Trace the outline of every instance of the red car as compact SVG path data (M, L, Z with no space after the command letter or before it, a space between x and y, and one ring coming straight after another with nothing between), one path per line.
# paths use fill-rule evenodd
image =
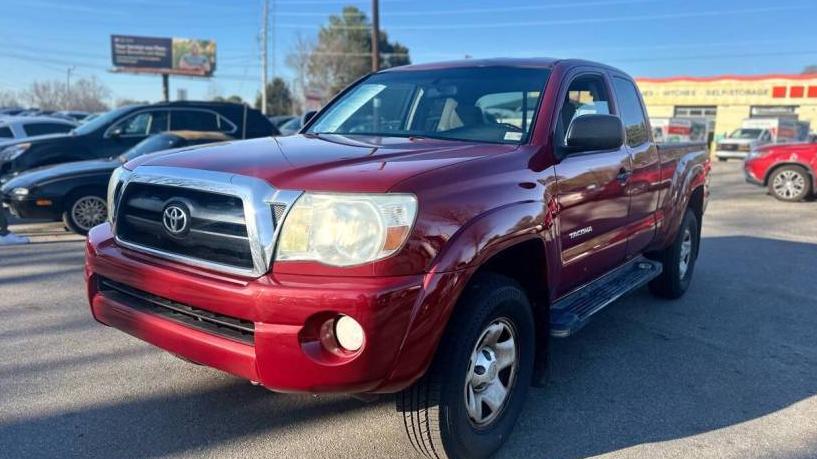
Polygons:
M217 368L279 392L397 393L398 419L420 454L431 457L487 457L509 436L524 405L528 386L546 381L549 337L566 337L578 331L594 314L624 294L647 283L656 295L677 299L689 288L698 252L701 224L708 197L709 158L703 143L656 146L636 84L623 71L580 60L500 59L406 66L371 74L342 92L294 136L226 143L133 160L113 174L108 191L111 221L92 229L88 235L86 265L87 290L94 318L191 361Z
M770 194L781 201L801 201L812 197L817 186L817 143L806 143L779 144L760 147L751 152L745 161L744 168L746 180L750 183L767 187Z

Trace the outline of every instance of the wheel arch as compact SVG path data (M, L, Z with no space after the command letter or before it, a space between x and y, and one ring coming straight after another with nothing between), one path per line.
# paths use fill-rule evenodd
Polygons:
M89 195L91 194L105 198L107 191L105 187L89 184L81 184L71 188L64 193L62 203L62 212L68 211L75 198L85 195Z
M553 219L548 217L551 210L540 201L529 201L506 206L486 213L468 223L449 240L444 251L438 255L424 280L423 293L414 306L404 340L391 371L378 391L391 392L405 388L425 374L436 354L440 343L455 311L462 307L462 296L479 273L488 272L504 275L521 284L534 308L537 348L535 376L546 369L543 363L546 355L546 340L549 335L549 322L548 273L553 271L547 263L555 261L547 252L556 249L551 242ZM405 366L398 364L410 354L415 365Z
M764 177L763 182L763 186L768 186L770 179L776 171L783 167L788 166L797 166L803 168L809 176L811 180L812 185L812 189L817 189L817 177L814 171L808 164L797 161L786 161L780 162L769 168Z

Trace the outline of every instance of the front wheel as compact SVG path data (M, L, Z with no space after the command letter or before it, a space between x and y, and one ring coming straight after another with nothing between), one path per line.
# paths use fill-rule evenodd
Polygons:
M799 166L784 166L774 171L769 180L768 185L769 191L775 198L782 201L795 202L800 201L808 197L811 193L811 180L805 169Z
M78 193L69 197L66 203L65 209L63 213L63 221L67 228L76 233L84 235L92 228L104 222L107 217L107 206L105 198L97 194L91 193Z
M477 458L488 457L502 445L509 435L522 408L532 376L535 344L534 322L530 303L522 288L512 280L499 275L480 275L469 287L449 323L433 364L426 375L413 386L397 395L397 408L402 414L406 434L414 447L422 456L433 458Z

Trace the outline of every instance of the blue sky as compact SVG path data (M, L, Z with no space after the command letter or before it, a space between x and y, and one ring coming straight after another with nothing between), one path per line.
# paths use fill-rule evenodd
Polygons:
M531 56L579 57L613 64L636 76L652 76L781 73L799 73L805 65L817 63L817 0L770 1L766 0L514 0L381 0L381 28L409 47L414 63L472 57ZM67 67L75 66L74 77L96 75L112 90L112 97L157 100L161 97L161 77L111 74L109 35L115 34L216 39L218 46L218 68L215 79L205 81L186 78L171 78L171 96L179 88L187 88L190 99L203 98L213 94L238 94L250 100L258 90L261 0L208 1L204 0L0 0L0 89L23 90L34 80L65 79ZM291 79L285 60L298 34L311 39L330 14L340 11L343 5L354 4L369 13L370 1L298 0L270 0L273 18L269 49L274 56L269 72Z

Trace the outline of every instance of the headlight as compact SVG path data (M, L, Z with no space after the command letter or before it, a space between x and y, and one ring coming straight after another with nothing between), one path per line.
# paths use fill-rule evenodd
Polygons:
M416 196L404 194L350 194L304 193L296 202L283 223L277 249L276 260L316 261L333 266L350 266L378 260L388 256L400 249L410 233L417 211Z
M131 172L123 167L121 166L114 170L109 180L107 194L108 220L113 223L115 219L115 214L117 201L121 193L121 185L125 179Z
M31 147L31 143L23 143L10 146L0 151L0 160L10 161L15 159Z
M12 195L21 197L29 195L29 189L24 187L18 187L11 190Z

